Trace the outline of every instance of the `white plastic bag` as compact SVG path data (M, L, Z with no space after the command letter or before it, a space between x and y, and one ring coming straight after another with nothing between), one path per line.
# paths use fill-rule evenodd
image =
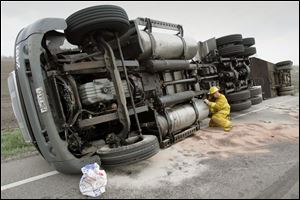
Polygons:
M81 178L79 185L80 191L83 195L94 197L100 196L101 194L105 192L105 187L107 183L107 176L105 171L100 169L99 165L96 163L92 164L89 164L81 168L83 175Z

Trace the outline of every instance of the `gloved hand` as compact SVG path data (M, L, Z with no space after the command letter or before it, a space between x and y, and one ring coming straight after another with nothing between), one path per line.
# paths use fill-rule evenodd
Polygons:
M209 101L210 100L204 99L204 104L205 102L208 106Z

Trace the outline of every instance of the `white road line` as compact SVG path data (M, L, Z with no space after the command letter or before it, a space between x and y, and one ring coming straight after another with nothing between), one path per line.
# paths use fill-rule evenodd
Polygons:
M2 186L1 187L1 192L8 189L15 187L31 182L48 177L60 173L57 171L52 171L50 172L36 176L26 179L16 182ZM262 110L270 108L267 106L256 110L255 110L239 115L236 116L231 119L235 119L239 117L244 116L251 113L256 112L258 112ZM288 102L295 99L288 99L290 100L280 102L275 105ZM208 126L208 125L203 126L203 128L209 127Z
M26 179L16 182L2 186L1 187L1 192L8 189L15 187L31 182L41 179L54 175L60 173L57 171L51 171L47 173L46 173L36 176Z

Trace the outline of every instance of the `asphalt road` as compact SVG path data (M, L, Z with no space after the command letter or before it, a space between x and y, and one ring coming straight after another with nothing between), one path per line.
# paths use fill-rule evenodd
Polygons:
M194 139L209 129L205 129L167 149L162 150L150 159L128 166L106 170L108 177L108 182L105 193L98 198L219 198L299 198L299 137L293 139L272 141L256 147L254 152L236 153L232 151L224 157L217 156L215 150L203 155L197 151L188 150L184 145L192 141L200 141ZM51 176L8 189L1 190L1 198L89 198L81 195L78 186L81 175L67 175L59 173ZM252 106L250 110L231 115L234 123L261 123L288 124L299 127L299 96L295 97L282 97L265 101L261 104ZM55 170L46 163L41 156L33 156L27 158L1 163L1 186L2 186ZM283 112L274 112L273 107ZM285 101L289 103L277 104Z

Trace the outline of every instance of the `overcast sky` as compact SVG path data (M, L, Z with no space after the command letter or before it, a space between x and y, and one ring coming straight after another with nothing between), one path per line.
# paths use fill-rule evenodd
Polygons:
M198 41L203 41L213 37L219 37L230 34L240 33L245 37L255 37L256 43L257 53L256 57L262 58L275 63L284 60L291 59L295 64L299 64L299 2L199 2L150 2L101 1L97 2L90 1L78 2L1 2L1 55L9 56L13 56L14 42L18 32L24 27L41 18L53 17L60 18L66 18L70 15L78 10L89 6L107 4L119 5L125 9L130 19L138 17L146 17L179 24L183 25L184 30L184 34L194 38Z

